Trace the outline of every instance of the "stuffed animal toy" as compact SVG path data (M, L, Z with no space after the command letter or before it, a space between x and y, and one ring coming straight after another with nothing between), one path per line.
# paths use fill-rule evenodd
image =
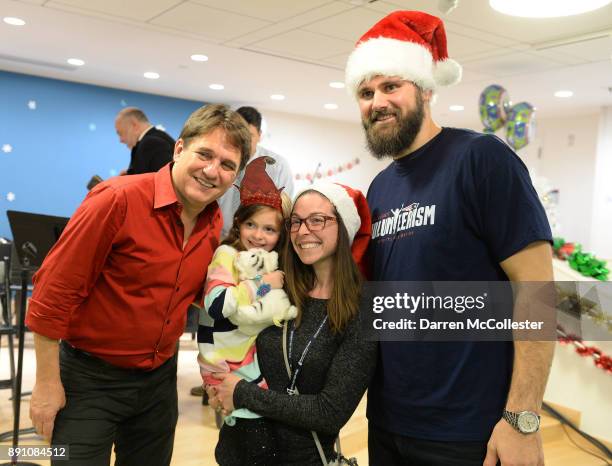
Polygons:
M281 321L292 319L297 316L297 308L291 304L285 291L281 289L273 289L258 297L252 304L239 306L234 314L229 317L230 321L239 327L241 331L248 335L256 335L262 330L272 324L281 327ZM276 270L278 266L278 254L274 251L269 252L262 249L253 249L239 252L235 260L235 266L239 273L239 280L253 280L257 277Z

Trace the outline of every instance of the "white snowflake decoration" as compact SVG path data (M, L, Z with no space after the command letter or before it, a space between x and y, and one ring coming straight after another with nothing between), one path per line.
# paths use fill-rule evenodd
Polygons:
M8 192L6 196L6 198L9 202L13 202L14 201L16 197L14 193L12 192Z
M166 129L162 124L159 124L154 127L157 129L163 131L167 130Z
M37 106L37 102L35 100L32 100L28 101L27 105L30 110L36 110Z
M9 144L4 144L2 147L2 151L5 153L11 153L13 149L11 145Z

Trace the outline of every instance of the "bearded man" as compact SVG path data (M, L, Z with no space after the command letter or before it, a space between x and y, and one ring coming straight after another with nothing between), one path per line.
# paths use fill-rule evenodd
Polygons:
M369 149L375 158L392 158L392 163L374 178L366 197L372 213L373 232L369 252L373 281L552 281L551 232L543 209L522 160L497 137L438 125L432 118L430 107L437 87L459 82L462 68L447 56L445 29L440 19L418 11L396 11L380 21L361 37L346 66L346 83L357 99ZM494 466L499 461L504 465L543 465L542 443L538 429L541 405L554 348L554 342L526 341L489 341L415 342L381 341L377 372L368 391L369 465ZM402 219L390 225L384 220L403 210Z

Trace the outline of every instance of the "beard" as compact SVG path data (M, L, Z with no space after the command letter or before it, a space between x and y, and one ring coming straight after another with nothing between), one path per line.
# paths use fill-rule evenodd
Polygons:
M424 117L424 102L421 93L417 91L416 96L416 103L414 111L410 112L405 116L402 116L401 109L394 107L389 107L383 110L373 111L368 118L362 120L363 127L365 131L367 146L369 150L376 159L382 159L399 155L409 147L413 143L421 128ZM377 119L387 115L393 115L395 118L395 123L376 123Z

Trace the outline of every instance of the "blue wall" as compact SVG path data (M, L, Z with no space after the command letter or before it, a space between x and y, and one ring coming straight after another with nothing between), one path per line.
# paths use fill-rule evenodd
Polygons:
M86 184L95 173L105 179L116 174L129 165L130 153L126 146L119 142L114 126L115 115L126 105L142 108L154 125L161 124L169 134L176 138L188 116L203 104L198 102L37 77L0 71L0 236L12 238L6 215L6 210L17 210L69 217L87 193Z

